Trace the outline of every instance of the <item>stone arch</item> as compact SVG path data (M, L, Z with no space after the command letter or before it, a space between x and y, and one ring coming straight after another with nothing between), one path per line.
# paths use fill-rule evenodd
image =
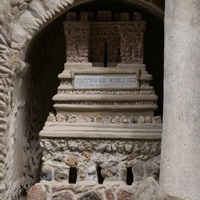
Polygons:
M25 56L29 47L30 43L39 33L43 28L68 9L84 3L89 2L89 0L82 1L78 0L73 1L69 0L53 0L49 1L45 0L41 1L37 0L11 0L6 2L4 8L10 11L0 16L0 90L0 136L2 139L0 140L1 150L1 156L0 158L2 171L0 174L0 180L2 180L0 186L2 188L1 193L3 199L6 189L8 193L13 193L19 183L17 179L11 192L7 189L7 184L12 181L13 171L5 170L8 168L12 168L14 151L12 147L17 136L13 126L16 123L17 107L24 106L23 100L19 103L14 100L20 96L13 91L18 91L21 86L18 82L26 76L24 76L29 67L29 64L25 62L26 60ZM125 2L139 6L147 10L160 18L163 18L163 9L157 0L122 0Z

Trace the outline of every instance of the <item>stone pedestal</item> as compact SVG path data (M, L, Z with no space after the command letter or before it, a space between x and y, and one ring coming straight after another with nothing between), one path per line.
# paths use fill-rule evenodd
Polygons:
M197 0L168 0L166 2L165 13L165 73L164 104L164 117L163 126L161 166L161 170L160 183L169 194L176 196L182 196L194 200L199 200L200 196L200 155L199 157L200 148L200 69L199 65L200 61L200 18L199 14L200 2Z
M145 69L145 65L130 65L122 64L115 67L102 68L100 67L94 67L89 63L66 63L64 71L59 76L61 83L58 89L58 93L52 98L55 102L56 115L50 113L43 129L40 133L41 142L41 146L43 150L43 159L42 180L58 181L63 181L77 183L82 182L86 185L91 182L97 184L101 183L100 175L103 181L109 181L120 182L120 184L128 184L128 170L132 172L134 177L130 182L144 180L150 176L158 180L159 171L161 128L162 130L161 118L153 115L156 108L157 95L155 95L153 87L149 85L152 76ZM75 176L72 181L71 175Z

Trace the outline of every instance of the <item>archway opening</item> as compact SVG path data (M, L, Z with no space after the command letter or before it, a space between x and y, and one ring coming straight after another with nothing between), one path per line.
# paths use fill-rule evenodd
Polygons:
M30 147L31 155L34 156L36 172L39 172L39 165L41 161L41 155L35 154L35 151L39 151L33 147L34 145L39 147L38 133L43 127L49 112L54 112L52 97L56 94L59 83L58 74L62 72L66 61L65 38L63 28L63 23L66 19L66 12L76 12L79 18L82 11L87 12L91 11L95 13L100 10L109 10L113 13L122 12L129 12L127 13L139 12L142 14L142 18L146 21L146 31L144 41L144 62L146 65L147 71L154 76L152 83L159 98L158 103L158 109L155 114L158 115L162 115L163 93L163 48L164 44L163 27L163 21L150 13L143 8L134 4L128 4L124 1L116 1L113 6L113 1L97 1L93 2L89 2L75 7L65 12L45 28L32 42L31 49L28 50L27 60L31 67L28 77L29 86L27 99L28 109L28 121L26 135L31 148ZM33 181L31 184L38 180L39 174L34 174ZM107 51L107 47L104 43L104 50ZM107 61L107 59L103 61Z

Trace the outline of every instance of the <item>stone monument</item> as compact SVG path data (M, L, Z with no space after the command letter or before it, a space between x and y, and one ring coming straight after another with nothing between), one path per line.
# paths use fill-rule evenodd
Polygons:
M134 189L131 185L138 181L144 180L150 176L157 180L159 175L159 162L161 131L161 120L160 116L154 116L154 112L157 108L157 96L153 88L150 84L152 77L146 70L143 60L143 52L145 25L140 13L134 13L132 17L127 13L118 13L112 16L110 11L98 11L96 20L92 12L82 12L78 20L76 13L67 13L67 21L63 22L66 38L66 62L64 66L64 71L59 75L60 83L57 94L53 97L56 113L50 113L43 129L40 133L41 143L43 151L41 178L41 182L52 189L45 192L50 197L62 197L62 195L69 195L71 199L84 197L88 195L94 199L108 199L109 194L114 197L121 195L120 187L131 195Z

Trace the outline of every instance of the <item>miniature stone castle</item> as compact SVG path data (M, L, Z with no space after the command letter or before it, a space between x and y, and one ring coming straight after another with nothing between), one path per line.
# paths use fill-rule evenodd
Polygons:
M153 199L186 199L199 200L200 194L200 162L199 158L200 144L199 130L200 118L200 86L199 69L200 58L199 54L200 40L199 0L129 0L125 1L59 0L2 0L0 8L0 141L0 199L26 199L30 200L63 199L116 199L120 200L129 199L136 200ZM155 135L155 125L159 127L160 118L146 115L142 112L128 115L128 111L105 113L98 111L98 116L91 112L79 112L78 104L73 104L77 110L73 118L79 118L72 128L63 131L64 124L72 126L69 110L62 112L58 108L62 103L56 95L55 100L56 111L49 115L46 125L40 134L41 142L43 146L43 164L40 183L39 178L41 159L41 151L38 135L42 128L48 112L52 110L52 96L56 94L57 81L57 74L61 73L65 59L65 41L62 23L65 18L66 12L79 12L76 18L74 13L67 17L67 24L71 21L83 21L81 11L96 11L101 10L110 10L115 13L102 22L121 22L123 12L129 12L129 19L124 21L138 21L130 12L142 12L142 19L146 19L146 29L144 41L144 57L139 55L142 51L135 53L137 61L134 66L145 63L148 70L154 77L152 84L159 98L157 102L159 108L155 113L163 114L161 155L159 185L163 189L158 191L158 184L151 176L144 181L136 181L148 176L143 174L158 174L155 166L159 165L159 156L148 158L154 148L160 141ZM89 57L87 61L89 73L76 75L70 74L71 80L78 80L76 85L72 82L74 90L70 89L70 94L84 91L91 92L93 96L106 97L99 93L104 90L109 97L116 93L116 98L128 95L138 97L137 92L149 93L150 87L144 83L145 91L140 85L146 72L141 69L135 71L128 80L134 80L134 89L129 88L131 81L126 81L126 89L122 87L127 77L124 73L130 69L127 68L131 63L127 63L119 77L115 73L105 77L99 72L100 77L89 74L90 70L96 67L117 69L122 63L123 55L119 30L115 36L119 40L114 42L111 38L101 41L91 42L94 37L89 34ZM89 132L82 128L78 137L74 127L79 128L80 120L88 127L98 127L95 132L96 138ZM101 77L104 80L118 80L117 91L113 88L105 88L110 81L98 88ZM82 166L93 163L91 157L99 152L103 162L94 162L85 172L81 173ZM114 173L118 180L122 173L117 169L123 169L125 177L130 177L125 181L108 180L108 174ZM100 13L92 13L84 21L93 22L100 22L99 18ZM132 56L133 50L128 43L127 56L131 62L135 60ZM105 128L106 124L114 130L121 130L120 134L113 134L112 130L107 128L100 132L101 127ZM75 44L75 54L80 58L81 49L77 49ZM107 123L106 116L110 116L114 123ZM86 80L93 81L88 90ZM149 132L145 132L146 128L134 129L137 127L149 127ZM125 155L125 160L121 159L120 155ZM90 32L96 30L90 26ZM80 174L85 175L80 180ZM97 42L99 49L95 49ZM95 56L99 53L100 59ZM72 136L68 137L71 130ZM130 160L130 165L125 164ZM97 179L93 178L98 173ZM62 94L67 93L64 89ZM105 110L110 108L109 104ZM85 157L89 159L87 163Z
M134 19L129 21L129 13L119 13L113 21L109 11L98 11L97 21L92 21L92 13L81 13L81 18L78 22L76 19L76 13L67 13L67 19L64 23L64 28L66 36L66 61L64 71L59 75L60 83L57 94L53 97L56 113L50 113L43 129L40 133L41 143L43 151L41 181L50 181L51 185L64 184L73 184L81 186L88 192L87 186L97 186L101 184L111 188L117 184L119 188L121 185L128 186L135 182L144 180L150 176L157 180L159 176L161 126L161 118L158 116L154 116L154 112L157 108L157 96L154 91L154 89L150 84L152 77L145 69L145 64L143 64L143 39L145 31L145 23L142 19L140 13L133 13ZM56 194L47 194L51 196Z

